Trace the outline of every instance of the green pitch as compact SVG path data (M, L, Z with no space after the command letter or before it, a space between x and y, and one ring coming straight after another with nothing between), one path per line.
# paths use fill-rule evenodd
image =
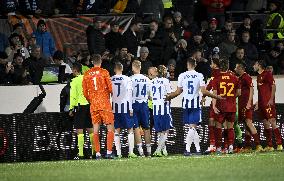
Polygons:
M190 181L211 180L226 181L230 180L245 181L253 181L268 180L270 181L283 180L284 176L284 153L276 153L254 154L241 154L218 156L207 156L193 157L173 156L161 158L139 158L135 159L105 160L91 160L46 162L24 163L0 164L0 181L13 180L30 180L40 180L42 181L47 180L88 181L86 180L99 181L103 180L114 181L118 180L127 181L134 181L139 180L148 181L174 181L185 180Z

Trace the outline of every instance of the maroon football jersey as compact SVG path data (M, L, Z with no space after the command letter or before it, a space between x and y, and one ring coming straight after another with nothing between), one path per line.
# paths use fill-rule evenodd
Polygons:
M214 79L213 84L213 90L216 90L218 95L220 95L226 99L222 100L217 100L216 106L219 110L219 111L223 113L228 112L236 112L236 95L237 89L241 88L240 87L238 78L232 73L230 72L220 72L220 75L216 78Z
M218 77L220 74L220 69L212 69L211 78L207 86L206 87L207 90L209 91L213 89L213 82L214 78Z
M250 75L246 73L243 74L243 75L239 77L239 81L241 89L241 96L239 98L239 104L240 106L244 106L244 108L247 104L249 99L250 92L250 88L254 86L253 85L252 79ZM254 101L250 102L253 103L253 102Z
M257 76L257 80L258 96L258 102L260 106L266 106L269 101L270 97L271 97L272 89L272 85L275 85L275 81L271 72L266 70ZM274 98L274 102L275 104L275 100Z

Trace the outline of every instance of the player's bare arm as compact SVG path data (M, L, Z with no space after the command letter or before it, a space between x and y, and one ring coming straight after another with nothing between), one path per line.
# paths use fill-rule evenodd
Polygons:
M252 105L251 104L253 97L254 92L253 87L250 87L250 92L248 101L246 107L247 110L251 108Z
M217 109L216 104L217 100L213 98L212 101L212 107L215 113L218 114L221 112ZM214 94L216 95L217 94L217 90L214 90L213 93Z
M274 104L274 101L276 89L276 85L274 83L272 86L272 90L271 95L269 101L267 105L270 106Z
M201 86L200 88L201 92L204 96L206 96L216 99L225 99L221 96L216 94L218 93L216 92L215 94L213 91L213 94L207 90L206 90L205 86Z
M168 101L169 101L174 98L180 95L183 91L184 90L180 87L179 88L178 86L176 91L171 93L166 96L165 100Z

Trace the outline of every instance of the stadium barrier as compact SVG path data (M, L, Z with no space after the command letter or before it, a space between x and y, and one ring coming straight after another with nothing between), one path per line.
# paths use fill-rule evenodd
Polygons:
M36 114L20 114L0 115L0 162L40 161L43 160L64 160L72 159L77 153L76 133L73 129L72 120L67 113L38 113ZM182 125L182 108L172 108L173 120L173 128L170 130L167 142L167 149L170 154L182 154L185 149L185 135L188 129ZM207 122L209 113L208 111L208 107L203 107L202 121L198 130L199 132L202 150L206 149L208 145L208 126ZM283 139L284 136L284 123L283 118L284 108L284 104L277 104L277 116L278 124L281 129ZM125 130L121 132L122 150L123 155L126 155L128 150L127 137L127 131ZM106 148L105 144L106 138L106 130L105 126L102 126L100 131L101 135L101 145L102 153L106 153ZM260 134L262 145L265 145L263 133L263 124L256 119L255 124L257 129ZM84 147L85 155L90 155L91 152L89 138L87 134L87 138ZM153 151L155 150L157 137L154 130L152 128L152 139Z

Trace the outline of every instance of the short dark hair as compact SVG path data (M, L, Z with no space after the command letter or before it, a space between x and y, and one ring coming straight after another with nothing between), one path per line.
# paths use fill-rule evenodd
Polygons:
M158 77L164 77L164 79L167 75L168 74L164 72L168 69L163 65L159 65L157 69L158 73Z
M267 66L266 62L264 58L264 57L262 57L258 59L254 62L257 62L264 70Z
M101 56L102 55L96 54L92 54L91 57L91 59L95 65L101 64L102 63Z
M214 62L215 66L216 64L219 69L220 67L220 60L218 58L214 58L211 60L213 64Z
M115 62L114 69L116 69L123 70L123 66L121 62Z
M227 71L229 68L229 60L226 58L222 59L220 59L220 67L221 71Z
M240 65L240 66L244 71L246 68L246 64L243 62L239 62L236 64Z
M159 24L158 20L154 19L153 18L150 22L150 23L154 23L153 22L157 24Z
M187 63L194 67L196 66L196 60L190 57L190 58L187 59Z
M73 69L81 73L82 71L82 65L80 63L76 62L74 64L73 62L72 69Z

